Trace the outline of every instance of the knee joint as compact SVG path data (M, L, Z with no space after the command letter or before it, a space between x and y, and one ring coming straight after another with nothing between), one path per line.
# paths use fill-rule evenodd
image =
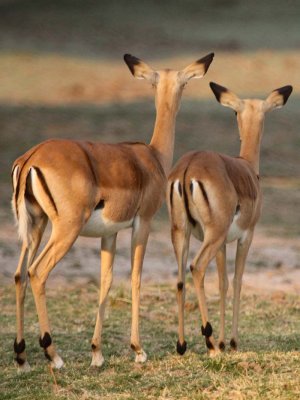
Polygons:
M184 287L184 283L182 282L178 282L177 285L177 289L178 291L182 291Z

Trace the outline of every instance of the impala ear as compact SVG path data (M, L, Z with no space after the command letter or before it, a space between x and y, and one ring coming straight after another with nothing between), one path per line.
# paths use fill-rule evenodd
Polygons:
M143 61L129 54L125 54L124 56L124 60L131 72L134 77L138 79L145 79L151 83L152 84L154 84L157 78L157 73Z
M291 93L292 93L293 87L289 85L282 87L275 90L268 96L263 105L264 109L265 112L270 111L274 110L272 109L280 108L284 105L285 105Z
M237 112L241 111L243 108L243 101L236 95L232 92L226 88L213 82L210 82L210 87L214 94L218 102L220 102L223 106L232 108L233 109Z
M214 53L211 53L189 65L186 68L181 71L182 73L182 77L185 82L193 78L202 78L205 74L207 71L214 57Z

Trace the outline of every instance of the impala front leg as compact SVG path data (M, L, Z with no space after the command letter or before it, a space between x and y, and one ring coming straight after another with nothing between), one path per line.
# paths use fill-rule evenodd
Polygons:
M105 308L108 296L109 291L112 283L112 276L113 264L116 248L116 240L117 234L109 237L103 237L101 245L101 279L99 301L99 309L97 315L96 323L93 337L92 342L92 361L91 366L101 367L104 363L104 359L102 353L102 343L101 339L103 323Z
M253 231L250 231L247 236L244 240L238 240L237 245L237 249L235 265L235 273L233 283L234 294L233 295L233 316L232 335L231 339L230 344L232 350L237 350L238 342L238 320L239 316L240 296L242 281L245 265L246 260L250 246L252 242L253 235Z
M132 266L131 270L132 278L132 316L131 339L131 348L135 351L136 355L135 362L145 362L147 359L147 354L143 350L140 343L139 328L139 316L140 294L141 277L143 261L150 228L150 222L137 217L134 222L133 230L132 234L131 257Z

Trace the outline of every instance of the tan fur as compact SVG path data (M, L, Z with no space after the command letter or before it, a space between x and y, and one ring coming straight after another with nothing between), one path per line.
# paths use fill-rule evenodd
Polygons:
M191 234L203 242L202 246L192 262L191 269L198 299L206 342L211 356L224 347L225 317L225 301L228 284L226 268L226 242L237 240L237 250L234 283L234 294L233 321L231 347L236 350L239 303L242 276L248 251L251 244L254 228L260 216L262 195L259 183L259 155L264 116L265 112L284 104L291 92L291 87L284 87L273 92L265 101L259 100L242 100L227 89L215 84L210 85L220 103L236 110L241 142L241 148L239 157L235 158L225 155L208 151L190 152L181 158L170 173L168 180L167 202L172 226L172 240L178 264L178 284L184 283L184 279L189 242ZM209 324L204 287L205 271L210 261L216 257L218 270L221 300L220 304L221 322L219 340L216 348ZM179 316L179 352L183 352L184 346L184 290L178 292ZM179 191L174 191L175 182L182 187L182 196Z
M26 289L26 280L24 270L28 269L40 324L41 338L50 331L46 305L45 284L49 274L56 264L66 253L81 233L91 236L103 237L101 255L101 287L99 301L99 310L92 342L93 352L92 366L100 366L104 360L101 351L101 334L105 305L112 279L112 268L116 245L117 231L123 227L132 226L132 319L131 342L136 354L136 361L142 362L146 360L146 355L141 346L139 335L139 306L141 271L152 217L163 203L168 173L172 162L174 144L175 122L183 87L191 77L203 77L214 55L210 55L181 71L166 70L154 71L145 63L130 55L125 55L125 61L135 77L149 81L156 89L156 104L157 114L153 135L149 145L141 143L129 143L109 144L70 140L49 140L38 145L16 160L13 167L13 180L14 184L13 205L19 224L19 231L23 241L23 247L16 275L18 333L17 340L18 344L23 338L23 305L25 289L21 292L19 281ZM52 231L49 241L38 257L33 262L47 219L51 221ZM57 354L53 342L46 350L54 367L61 367L62 361ZM28 262L24 263L24 256L29 252ZM92 226L86 223L91 219ZM21 357L27 359L25 353Z

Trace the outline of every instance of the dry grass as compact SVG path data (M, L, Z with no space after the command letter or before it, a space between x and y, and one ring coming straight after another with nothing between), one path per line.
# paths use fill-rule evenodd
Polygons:
M215 359L207 358L203 339L201 335L198 310L190 279L187 286L188 294L186 312L186 336L189 351L182 357L175 354L177 321L176 314L177 310L174 289L167 285L163 286L144 285L142 296L141 326L144 345L150 359L145 365L135 365L129 345L130 321L130 293L127 286L116 287L111 293L104 330L104 355L107 363L99 370L89 368L90 356L90 341L92 334L97 302L97 290L94 286L50 289L49 294L49 310L53 327L54 339L66 363L64 370L51 372L38 345L38 329L32 296L28 296L26 307L26 341L32 372L23 376L17 375L13 360L12 346L14 335L14 313L13 288L1 288L2 313L1 317L2 335L1 357L3 364L0 387L1 399L52 399L57 398L66 399L227 399L294 399L300 396L299 374L300 370L299 339L299 303L297 297L285 296L280 297L247 295L242 297L240 330L241 352L234 353L229 352ZM218 302L215 297L209 297L209 307L215 332L218 326ZM229 301L228 324L231 311L231 301Z

